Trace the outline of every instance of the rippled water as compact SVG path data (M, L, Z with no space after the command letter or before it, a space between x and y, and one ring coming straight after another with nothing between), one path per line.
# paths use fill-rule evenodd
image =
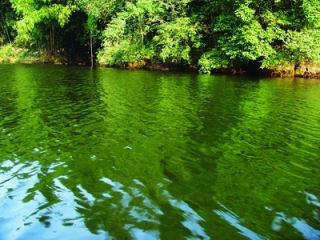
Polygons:
M186 74L108 69L91 70L86 68L56 66L0 65L0 239L239 239L320 239L320 80L300 79L256 79Z

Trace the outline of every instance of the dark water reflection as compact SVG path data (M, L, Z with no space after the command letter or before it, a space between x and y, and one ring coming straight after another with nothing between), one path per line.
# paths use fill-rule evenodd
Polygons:
M0 239L320 239L320 82L315 80L265 79L247 79L243 78L107 69L90 70L85 68L48 66L0 65L0 228Z

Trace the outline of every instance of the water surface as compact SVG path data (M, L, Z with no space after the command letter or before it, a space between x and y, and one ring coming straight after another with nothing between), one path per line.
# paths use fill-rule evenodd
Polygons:
M320 239L320 81L307 79L264 79L109 69L94 69L60 66L0 65L0 239L221 239Z

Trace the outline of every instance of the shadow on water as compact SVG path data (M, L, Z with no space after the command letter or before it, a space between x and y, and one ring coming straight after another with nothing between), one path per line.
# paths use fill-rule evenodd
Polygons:
M0 216L0 239L71 239L135 239L294 239L298 238L315 239L320 235L319 171L320 155L319 115L320 111L319 100L320 84L316 82L302 82L298 80L277 80L139 71L128 71L112 69L100 69L90 70L86 68L47 66L4 65L0 70L5 71L0 97L1 130L0 175L0 208L7 214Z

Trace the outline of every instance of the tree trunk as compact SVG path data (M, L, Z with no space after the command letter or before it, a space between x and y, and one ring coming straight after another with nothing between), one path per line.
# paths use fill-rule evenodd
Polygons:
M93 59L94 61L93 56L93 48L92 44L93 46L92 36L92 32L90 29L90 54L91 64L91 68L93 68L94 63Z
M55 49L55 45L54 47L55 43L54 34L54 29L53 24L50 24L49 30L50 40L50 49L51 53L53 53Z
M6 33L8 40L9 43L11 43L11 41L9 33L7 28L5 19L1 10L0 11L3 21L4 25L4 29Z

